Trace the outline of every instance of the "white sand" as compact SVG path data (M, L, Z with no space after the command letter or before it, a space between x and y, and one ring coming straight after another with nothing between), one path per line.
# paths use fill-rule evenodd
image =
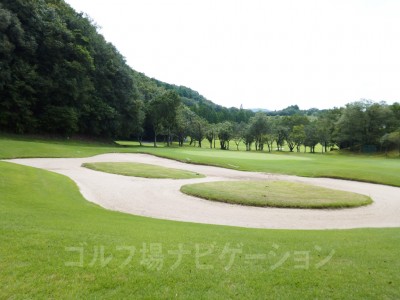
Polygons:
M297 229L337 229L375 227L400 227L400 188L368 183L322 178L307 178L283 175L277 175L238 171L215 167L187 164L143 154L105 154L88 158L44 159L21 159L7 160L10 162L45 169L68 176L77 183L84 197L88 200L108 209L137 215L172 220L256 228ZM252 180L250 179L281 180L300 182L325 187L368 195L373 199L374 203L368 206L356 208L331 210L264 208L249 207L209 201L182 194L179 190L182 185L190 183L229 180ZM206 175L207 178L183 180L157 179L148 179L115 175L91 170L80 167L83 162L140 162L193 171Z

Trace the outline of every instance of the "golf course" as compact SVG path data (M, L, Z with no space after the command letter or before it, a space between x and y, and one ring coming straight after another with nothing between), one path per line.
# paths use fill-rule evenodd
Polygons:
M395 299L399 294L400 281L398 251L400 236L398 213L399 160L377 156L326 154L263 153L201 149L188 146L181 147L156 148L76 141L68 141L12 136L1 136L0 143L0 171L0 228L2 244L0 248L0 298L181 298L349 298L355 299L376 298ZM250 180L256 182L297 182L297 189L319 185L332 191L345 190L365 195L365 187L376 187L370 195L372 201L355 208L271 208L222 203L184 195L178 189L183 185L204 182ZM277 211L268 215L278 226L271 224L256 226L253 215L246 220L245 215L253 211L261 218L259 211ZM167 174L164 168L175 169L169 178L149 178L132 170L145 169L153 165L153 173ZM141 202L138 210L124 213L118 204L134 202L137 207ZM368 221L375 208L382 214L369 225L361 222ZM183 197L177 205L169 202L170 192ZM146 216L146 203L160 214ZM347 181L327 178L334 165L336 171L333 177L353 180ZM217 211L237 211L237 215L223 217ZM102 170L82 167L83 163L98 165ZM173 221L172 212L183 214L181 220ZM113 169L119 164L123 164L122 176ZM149 194L143 196L143 187L150 183ZM213 220L212 209L220 219ZM358 220L365 210L365 221ZM192 178L181 179L182 172ZM106 195L101 200L95 193ZM334 185L345 182L347 187ZM112 165L101 165L102 160ZM139 160L147 166L138 165ZM304 216L296 219L297 213ZM104 202L95 204L96 199Z
M0 0L0 300L39 299L318 299L400 299L400 65L400 1L312 1L178 1Z

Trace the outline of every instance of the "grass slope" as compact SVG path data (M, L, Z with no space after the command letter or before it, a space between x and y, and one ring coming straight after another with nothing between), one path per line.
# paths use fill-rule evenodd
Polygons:
M174 222L134 216L105 210L84 200L71 180L61 175L29 167L0 162L0 298L115 298L171 298L188 299L254 298L305 299L315 298L354 299L378 298L385 299L395 299L400 293L400 261L397 256L400 243L400 229L379 229L316 231L263 230ZM81 249L83 254L82 266L68 266L68 263L79 263Z
M203 178L204 175L189 171L170 168L167 168L149 164L138 163L114 162L98 162L96 163L86 163L82 164L82 166L93 170L122 175L149 178L161 178L180 179Z
M130 152L128 149L111 144L79 141L67 140L55 140L35 138L25 138L22 136L0 136L0 158L15 158L58 157L87 157L105 153L120 152Z
M371 204L372 200L370 197L354 193L335 190L299 183L280 181L228 181L220 182L210 182L185 185L181 187L181 192L191 195L215 201L252 206L267 207L296 208L343 208L354 207Z
M169 148L165 147L155 148L146 146L142 147L136 146L127 147L69 141L56 141L25 139L18 137L4 137L0 138L0 158L35 157L85 157L105 153L118 152L145 153L192 163L211 165L247 171L254 171L287 174L310 177L322 177L339 178L370 182L378 183L396 186L400 186L400 159L391 159L378 156L319 154L290 153L286 152L280 153L263 153L239 151L223 151L216 149L202 149L186 146L182 148L175 147Z

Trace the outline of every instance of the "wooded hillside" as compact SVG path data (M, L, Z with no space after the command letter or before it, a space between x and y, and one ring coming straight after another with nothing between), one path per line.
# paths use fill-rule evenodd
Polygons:
M76 12L62 0L1 0L0 8L0 130L20 133L48 133L70 135L75 133L103 137L128 137L141 129L144 117L144 104L152 100L168 90L174 90L191 109L212 122L227 120L235 121L238 109L228 109L214 104L189 88L170 85L147 77L131 69L126 63L123 57L113 45L107 42L88 18ZM249 111L249 116L244 116L239 119L245 122L253 113Z
M313 149L319 142L327 148L334 145L344 148L373 151L396 147L400 148L400 104L376 103L366 100L350 103L345 107L321 111L317 109L302 110L295 104L280 111L256 113L248 109L228 108L215 104L190 88L165 83L147 76L130 68L116 48L105 40L91 20L84 15L76 12L62 0L0 0L0 132L52 134L70 136L75 134L101 138L150 139L156 141L158 136L162 136L168 145L175 139L181 145L188 136L200 146L203 139L207 139L215 148L215 139L219 140L221 149L229 149L229 141L244 142L250 151L252 143L259 150L263 150L265 145L271 150L273 142L280 150L285 144L292 151L302 145Z

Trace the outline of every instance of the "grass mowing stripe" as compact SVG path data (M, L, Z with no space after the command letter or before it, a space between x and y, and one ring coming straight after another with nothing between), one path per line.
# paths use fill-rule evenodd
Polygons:
M221 181L217 182L210 182L185 185L181 187L181 192L191 195L215 201L252 206L267 207L296 208L345 208L354 207L371 204L372 200L370 197L354 193L335 190L310 185L291 182L279 181Z

